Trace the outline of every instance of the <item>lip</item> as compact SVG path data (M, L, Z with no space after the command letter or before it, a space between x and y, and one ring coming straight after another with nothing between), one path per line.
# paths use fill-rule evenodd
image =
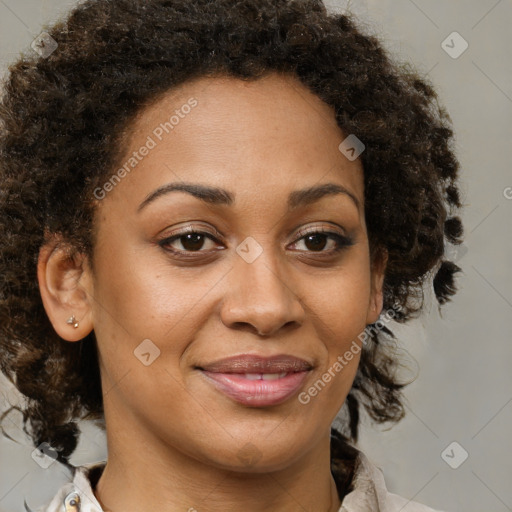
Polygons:
M277 405L286 401L298 391L309 373L314 367L303 359L288 355L279 354L271 357L266 357L258 355L240 355L219 360L213 363L197 367L208 382L221 392L236 402L247 406L258 407Z
M314 366L303 359L293 356L285 354L280 354L272 356L264 356L252 354L242 354L218 360L212 363L199 366L201 370L214 373L267 373L296 372L309 371Z

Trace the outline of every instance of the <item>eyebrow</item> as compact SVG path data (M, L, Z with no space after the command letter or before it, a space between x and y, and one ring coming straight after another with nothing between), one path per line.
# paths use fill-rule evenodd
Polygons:
M192 183L180 182L182 183L169 183L158 188L149 194L142 202L137 209L137 213L143 209L158 198L172 192L178 191L187 193L195 197L208 204L232 206L235 202L235 195L227 190L217 187ZM327 183L294 191L290 193L287 201L288 207L291 210L311 204L318 201L324 197L341 194L348 196L354 203L359 210L360 202L354 194L344 187L338 184L331 183Z

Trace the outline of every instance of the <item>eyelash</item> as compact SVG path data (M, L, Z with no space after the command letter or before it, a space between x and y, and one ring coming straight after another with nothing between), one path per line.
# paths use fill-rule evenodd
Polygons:
M302 240L308 236L315 235L326 235L330 238L335 240L336 244L335 248L328 251L299 251L302 252L307 252L320 255L333 256L338 253L351 246L354 245L354 241L350 238L336 232L328 231L318 228L314 228L309 230L301 231L297 234L299 237L294 243L294 244ZM183 258L196 258L198 253L205 252L207 253L211 251L204 251L200 250L196 251L185 251L168 248L167 247L175 241L189 234L202 235L217 243L217 239L210 233L196 230L190 228L186 230L164 239L158 242L158 245L162 247L165 250Z

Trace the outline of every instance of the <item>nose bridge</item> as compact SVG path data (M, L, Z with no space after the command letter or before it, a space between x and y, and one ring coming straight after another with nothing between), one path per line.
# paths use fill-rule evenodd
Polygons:
M224 323L229 326L236 324L249 324L260 334L272 334L288 323L302 323L304 312L301 303L292 286L286 282L279 259L270 243L270 238L259 237L258 241L251 237L247 237L236 249L231 275L230 288L227 298L224 302L222 313Z

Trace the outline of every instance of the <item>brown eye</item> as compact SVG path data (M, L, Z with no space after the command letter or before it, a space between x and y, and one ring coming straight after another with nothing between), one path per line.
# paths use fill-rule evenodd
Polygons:
M308 249L315 252L323 250L327 244L328 235L319 233L311 234L303 237L305 245Z
M160 246L167 250L178 253L195 252L206 252L201 250L204 246L206 238L212 241L217 241L214 237L208 233L204 232L188 231L188 232L174 235L159 242ZM182 249L175 247L175 242L180 242Z
M294 245L302 240L306 248L306 252L316 252L327 255L336 253L349 246L353 245L354 243L352 239L335 232L324 231L316 229L308 232L300 232L301 236ZM327 239L332 239L334 247L328 250L324 250L328 244Z
M187 257L189 256L193 257L193 253L207 253L213 248L208 248L204 249L205 244L208 240L220 244L216 238L210 233L188 229L188 230L164 239L157 243L167 251L169 251L179 256ZM295 245L303 241L306 250L300 252L318 253L322 255L332 255L353 244L353 240L336 232L324 231L320 229L315 229L305 232L298 233L302 236L293 244ZM325 250L329 245L329 240L332 248Z

